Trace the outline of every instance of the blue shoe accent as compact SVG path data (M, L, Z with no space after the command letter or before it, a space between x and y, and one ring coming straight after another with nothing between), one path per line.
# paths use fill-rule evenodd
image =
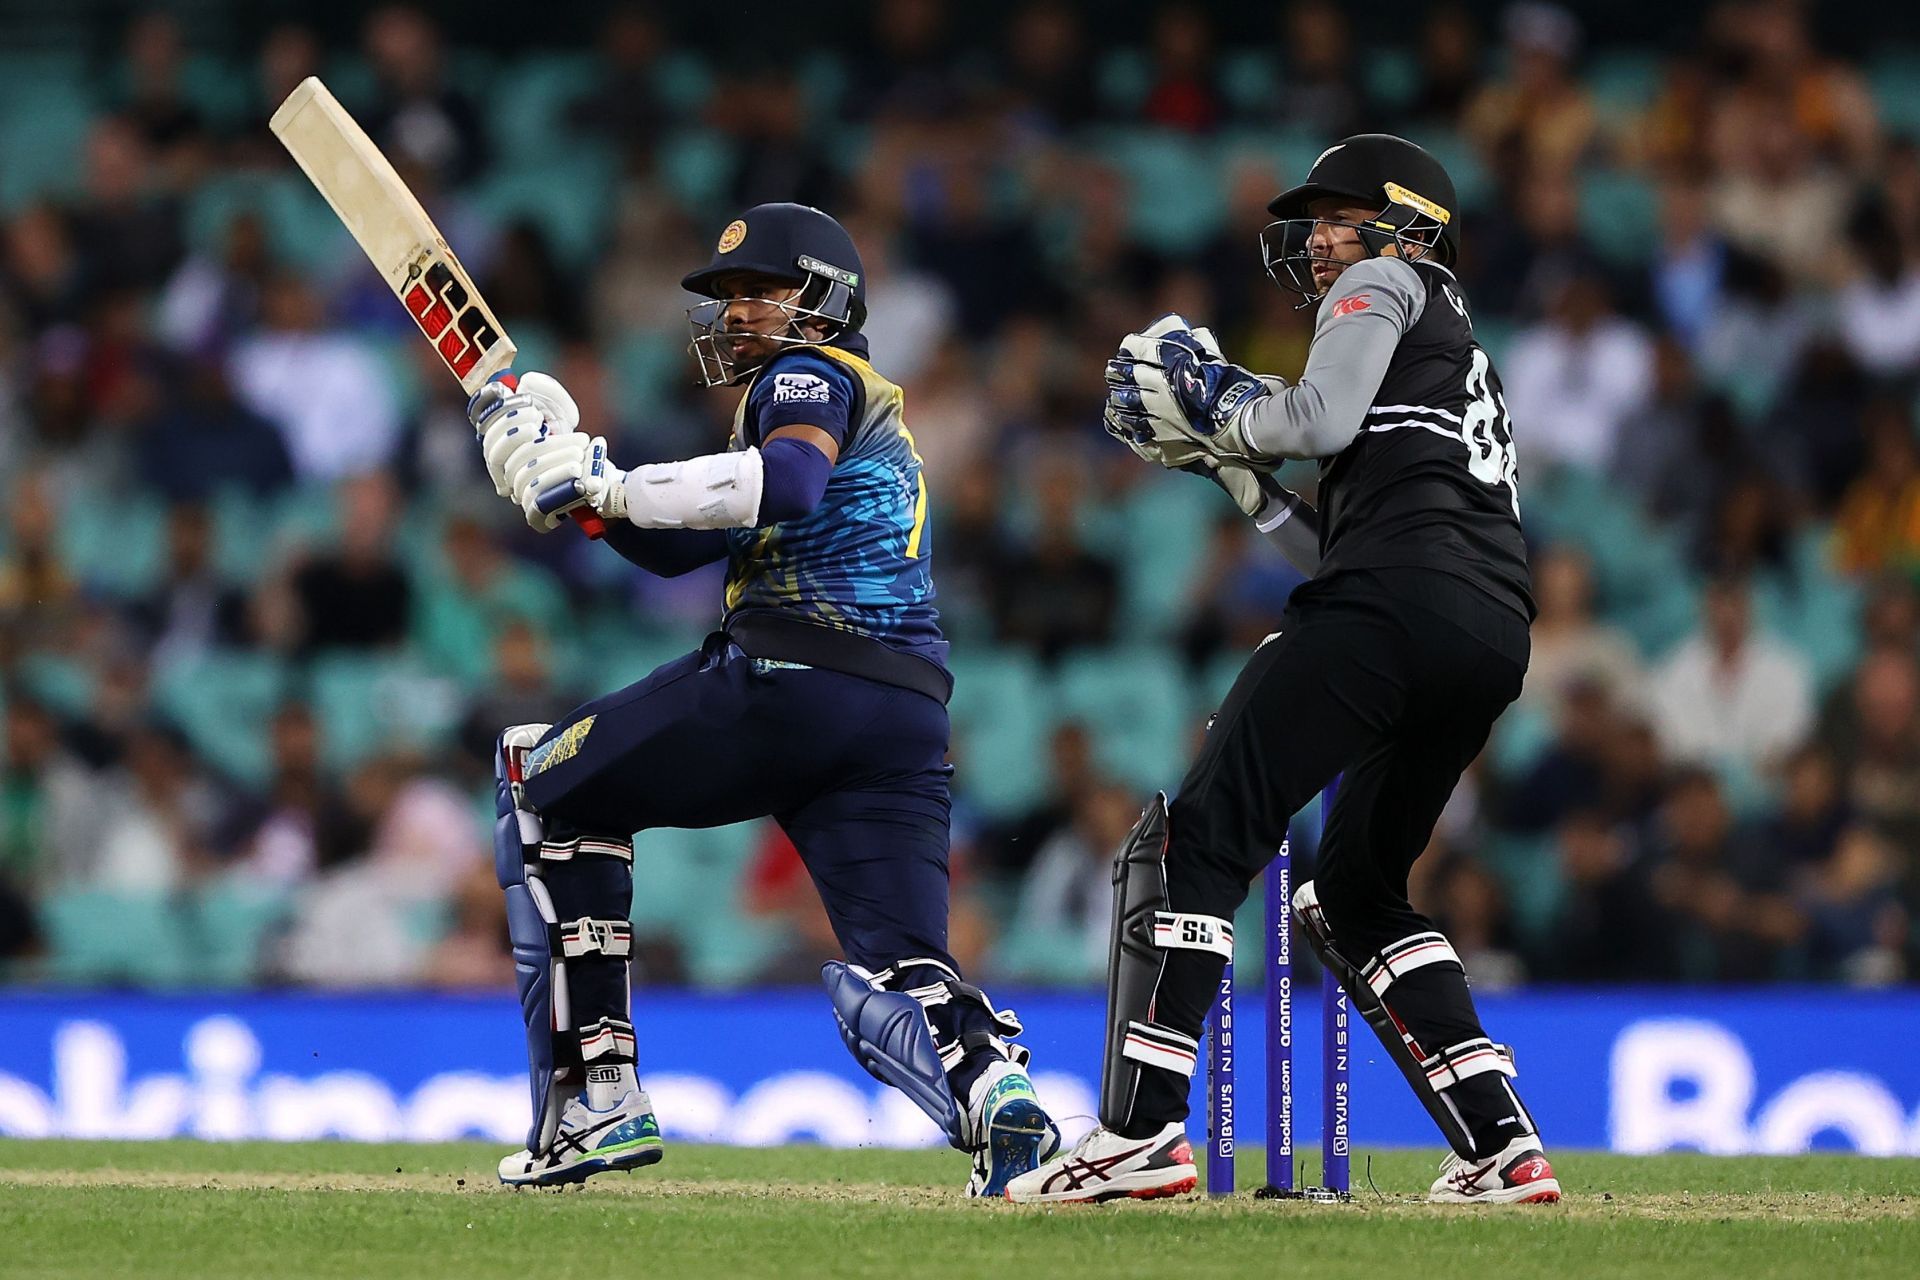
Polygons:
M982 1192L983 1196L1000 1198L1010 1180L1037 1167L1044 1159L1046 1146L1058 1144L1057 1129L1035 1099L1016 1097L1006 1102L993 1114L989 1136L989 1175Z

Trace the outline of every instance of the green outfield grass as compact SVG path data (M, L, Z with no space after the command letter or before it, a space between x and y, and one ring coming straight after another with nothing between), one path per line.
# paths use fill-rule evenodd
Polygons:
M1920 1159L1632 1157L1559 1152L1554 1160L1569 1199L1560 1206L1502 1210L1429 1207L1415 1200L1433 1173L1433 1153L1380 1152L1371 1161L1378 1196L1364 1185L1365 1152L1353 1159L1361 1192L1350 1206L1318 1206L1235 1199L1042 1210L963 1200L964 1163L952 1153L671 1147L662 1165L560 1192L510 1192L490 1172L499 1152L481 1145L404 1146L0 1141L0 1276L407 1277L760 1277L858 1276L905 1280L1009 1274L1025 1277L1250 1276L1545 1280L1549 1277L1732 1276L1913 1276L1920 1258ZM1243 1153L1243 1186L1257 1182L1255 1153Z

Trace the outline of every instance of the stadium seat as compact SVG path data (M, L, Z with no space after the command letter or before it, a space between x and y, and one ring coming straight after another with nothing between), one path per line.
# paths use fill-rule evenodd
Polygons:
M14 674L21 686L40 701L59 713L70 716L81 716L92 706L97 685L97 671L83 660L73 655L44 651L26 653L20 660Z
M264 223L273 253L292 264L309 270L325 269L350 260L355 250L349 234L320 195L297 173L266 173L238 172L219 175L198 187L188 198L185 211L185 230L189 246L201 254L217 258L222 252L232 220L243 212L254 213Z
M1185 476L1152 475L1124 500L1115 525L1123 574L1120 626L1127 637L1140 641L1164 640L1181 621L1194 574L1207 546L1211 522L1233 508L1215 488Z
M167 665L156 672L153 683L154 705L184 733L198 755L225 776L248 786L265 782L269 769L267 721L288 692L287 672L278 658L264 652L216 651L198 660Z
M654 403L670 386L686 379L686 334L683 327L675 332L631 331L616 339L607 357L615 403L629 405Z
M1920 131L1920 53L1905 52L1883 54L1872 62L1868 74L1869 84L1882 125L1892 131L1910 133Z
M1109 52L1101 59L1097 72L1096 91L1100 99L1104 114L1122 118L1131 117L1138 113L1152 86L1152 69L1148 56L1139 49L1122 49Z
M798 77L810 119L819 120L831 119L840 113L850 81L844 60L833 51L816 49L809 52L800 60Z
M1220 60L1216 80L1231 113L1245 117L1269 117L1275 112L1280 88L1280 75L1272 53L1261 49L1244 49L1223 54Z
M1033 660L1018 652L976 646L954 654L952 664L956 690L950 708L955 755L961 774L959 784L985 810L998 815L1013 812L1037 798L1046 784L1046 741L1050 728L1045 685Z
M651 830L636 838L634 922L664 923L663 903L641 899L677 898L684 910L676 930L693 977L699 986L737 986L749 980L785 940L778 931L743 913L741 900L743 879L759 836L759 824L747 823L700 830ZM656 895L652 880L658 874L668 886L665 895Z
M559 582L541 568L518 562L512 563L480 594L449 578L443 570L429 570L419 582L413 616L413 638L422 658L433 671L454 677L470 687L483 686L495 672L495 641L510 622L523 622L540 634L559 631L568 615L566 596Z
M1498 777L1509 780L1521 777L1534 766L1553 742L1554 728L1551 718L1538 706L1524 704L1510 707L1496 722L1490 739L1487 763Z
M1382 47L1369 52L1363 66L1363 74L1372 106L1389 114L1397 115L1411 106L1420 89L1422 74L1417 57L1410 48Z
M193 964L180 911L169 896L159 893L121 893L74 888L48 894L41 905L51 960L51 972L58 981L79 985L122 985L160 987L179 985L193 978Z
M243 986L260 979L267 940L291 915L294 895L279 886L231 876L195 894L185 915L187 931L192 941L193 982L224 987Z
M1194 726L1185 676L1175 657L1162 649L1138 647L1074 654L1063 661L1054 679L1055 713L1058 719L1079 721L1089 727L1102 763L1119 778L1140 787L1172 787L1186 758L1190 732Z
M1658 200L1652 185L1639 175L1616 171L1598 170L1583 175L1579 193L1582 229L1600 252L1619 264L1632 264L1645 259L1647 246L1655 240L1658 223Z
M1517 928L1535 945L1549 940L1560 914L1566 891L1557 845L1551 836L1533 837L1493 834L1478 849L1478 858L1502 884Z
M61 558L71 574L85 586L122 600L137 597L154 588L163 573L166 550L164 504L151 492L135 490L121 494L114 503L65 503L58 533Z
M568 121L569 110L596 85L598 63L592 54L542 52L527 52L513 61L513 74L490 86L485 101L488 139L498 157L514 164L550 153L557 139L575 137L579 133Z
M1581 78L1602 115L1617 120L1626 120L1648 109L1657 97L1662 77L1662 60L1659 54L1624 50L1611 50L1595 53Z
M658 177L672 195L687 208L698 210L714 208L723 202L736 164L734 143L717 132L699 129L680 129L662 139L656 160Z
M1132 233L1150 247L1167 252L1188 252L1200 247L1219 225L1225 212L1220 170L1214 146L1183 133L1160 130L1118 130L1110 134L1103 151L1128 181Z
M462 709L457 685L444 675L429 673L406 659L342 653L316 658L308 673L312 702L322 729L324 758L333 768L346 769L375 752L429 748L445 744Z
M0 63L0 212L11 212L40 197L73 193L83 176L83 166L75 159L84 153L86 138L94 123L95 104L82 87L89 82L84 70L59 57L10 55Z
M1257 162L1270 168L1281 182L1289 184L1305 173L1328 143L1320 135L1297 130L1233 128L1223 133L1219 148L1220 168L1223 173L1230 172L1238 163Z
M592 260L606 238L614 204L617 164L613 154L589 144L561 145L550 139L542 149L525 153L513 165L497 166L471 191L472 208L501 227L524 220L540 228L556 256L568 265L581 266Z

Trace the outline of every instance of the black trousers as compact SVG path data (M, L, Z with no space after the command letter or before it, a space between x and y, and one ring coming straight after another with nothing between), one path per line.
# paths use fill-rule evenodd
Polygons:
M1231 689L1171 805L1166 869L1170 909L1231 918L1248 896L1251 883L1276 854L1292 816L1335 776L1345 774L1323 836L1314 883L1341 954L1359 963L1393 942L1434 927L1407 899L1408 877L1457 781L1485 744L1493 721L1520 691L1527 661L1527 624L1518 615L1441 574L1426 570L1396 569L1341 574L1299 588L1278 632L1254 654ZM1224 966L1218 954L1168 950L1152 1013L1153 1022L1198 1038ZM1409 974L1408 1027L1424 1042L1445 1046L1484 1035L1463 980L1438 981L1438 969ZM1140 1134L1187 1116L1190 1080L1174 1071L1146 1068L1127 1129Z

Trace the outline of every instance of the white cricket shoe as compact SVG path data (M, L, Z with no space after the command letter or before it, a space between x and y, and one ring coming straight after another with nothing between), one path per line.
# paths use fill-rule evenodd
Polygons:
M1191 1147L1182 1124L1174 1121L1147 1139L1130 1139L1100 1127L1094 1128L1064 1157L1013 1179L1006 1185L1005 1198L1016 1203L1093 1203L1120 1198L1151 1199L1183 1195L1195 1190L1198 1180Z
M1432 1184L1426 1199L1436 1203L1555 1203L1561 1199L1561 1188L1535 1134L1518 1137L1492 1157L1485 1160L1467 1161L1450 1151L1440 1167L1440 1175Z
M581 1095L566 1102L555 1138L547 1152L538 1156L524 1149L502 1159L498 1167L500 1182L515 1186L549 1186L580 1182L601 1172L635 1169L658 1162L663 1157L663 1142L650 1099L644 1090L629 1092L608 1110L593 1110Z
M1041 1105L1033 1085L1024 1069L1012 1061L1000 1060L990 1064L972 1086L966 1132L975 1136L972 1174L965 1190L968 1197L1001 1197L1010 1180L1032 1170L1058 1153L1061 1143L1060 1131Z

